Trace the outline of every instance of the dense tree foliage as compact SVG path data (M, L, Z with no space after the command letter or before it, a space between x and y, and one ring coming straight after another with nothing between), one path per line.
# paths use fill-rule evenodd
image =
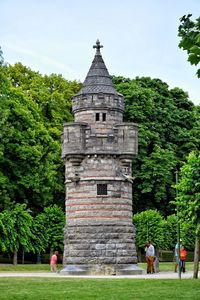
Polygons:
M10 253L13 257L13 263L17 265L18 257L18 253L30 252L39 254L44 253L52 249L52 250L56 249L63 250L63 231L64 227L65 215L61 208L56 205L50 206L45 208L43 212L34 217L32 211L27 208L26 204L17 204L7 209L3 210L0 214L0 232L1 236L0 243L0 251L4 253Z
M1 237L4 243L5 247L4 251L9 253L13 253L13 264L17 264L17 254L20 249L27 252L34 251L33 245L31 241L33 236L32 226L33 222L33 219L30 213L25 204L17 204L8 210L4 210L1 214L1 220L4 225L4 231Z
M175 180L175 170L180 167L186 156L190 151L198 148L200 141L198 133L200 129L198 119L199 111L189 99L187 93L178 88L170 89L167 84L158 79L142 78L131 79L120 77L114 77L113 81L118 91L124 95L125 99L125 121L131 121L139 124L139 151L138 155L133 161L133 175L135 178L133 186L133 198L134 212L140 211L150 208L155 208L160 211L165 215L171 214L174 209L169 203L175 196L175 192L172 186Z
M180 217L189 221L196 225L196 233L200 235L200 177L200 151L192 151L189 155L186 161L182 167L180 173L180 179L176 187L178 190L178 195L175 203L179 206L180 213Z
M177 216L174 214L167 216L167 217L164 223L163 222L164 227L163 231L165 236L163 246L160 248L164 249L167 249L174 250L175 246L177 242ZM182 239L182 236L181 237Z
M193 65L198 65L200 61L200 17L195 20L197 21L192 21L191 18L191 14L186 15L188 16L184 15L180 20L181 23L178 29L178 34L181 39L180 44L179 42L179 47L187 51L188 57L188 61ZM197 71L197 75L200 79L200 69L198 69Z
M0 147L0 193L1 197L0 208L3 209L9 207L10 203L25 203L36 212L41 211L43 207L56 203L64 208L64 169L60 154L61 150L60 139L63 126L63 122L72 121L71 106L71 98L80 87L79 83L66 81L61 75L42 76L19 63L13 66L6 66L2 63L0 73L1 78L0 83L0 92L1 96L0 107L0 136L1 140Z
M186 220L189 224L193 224L195 228L196 241L195 246L195 261L194 274L194 278L198 278L198 269L200 254L200 151L191 152L188 157L186 162L181 169L180 176L180 180L176 186L178 191L178 195L176 199L176 205L178 205L180 217L182 220Z
M56 167L54 154L58 149L56 148L52 138L41 120L40 113L38 105L29 99L22 93L13 88L7 83L6 89L1 89L2 94L0 104L0 129L1 133L0 156L0 182L1 208L9 207L12 202L29 204L29 207L40 208L49 202L53 202L53 194L55 189L54 182L56 179Z
M175 214L167 216L168 217L164 218L159 211L149 209L151 210L146 210L136 214L133 217L133 221L135 225L136 231L136 245L139 251L144 251L144 246L146 242L150 239L154 245L157 249L161 249L174 251L175 246L177 242L177 217ZM190 221L182 219L180 229L181 229L180 236L187 250L194 250L195 242L195 227Z
M33 220L32 229L33 234L31 240L32 245L34 249L34 253L36 253L39 255L46 252L48 248L48 238L49 240L48 234L45 227L43 213L39 213L41 214L36 215Z
M63 241L64 231L65 219L65 215L60 207L55 204L51 206L44 208L44 212L40 214L39 218L44 227L48 237L47 241L47 245L51 254L55 249L59 250L63 250Z
M167 217L164 222L164 236L165 234L164 243L161 249L174 250L174 247L177 242L177 232L178 230L177 215L173 214L168 216ZM192 251L194 250L195 240L195 229L193 225L189 222L186 220L181 220L180 229L180 237L187 250L191 250Z
M135 214L133 218L133 221L135 225L136 229L136 245L140 248L144 248L145 245L148 240L151 240L156 248L162 248L162 247L164 243L163 224L163 218L159 212L154 210L149 210L139 213Z

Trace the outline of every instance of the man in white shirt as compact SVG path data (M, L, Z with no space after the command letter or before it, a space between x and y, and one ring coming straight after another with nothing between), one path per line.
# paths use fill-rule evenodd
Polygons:
M153 246L151 241L148 241L146 245L147 246L146 251L146 256L147 268L147 272L148 274L155 273L154 264L155 251L154 246Z

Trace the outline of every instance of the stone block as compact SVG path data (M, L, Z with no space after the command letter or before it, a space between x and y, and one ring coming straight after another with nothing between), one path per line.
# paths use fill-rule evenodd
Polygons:
M106 257L114 257L115 259L117 252L117 250L115 249L111 250L106 250Z
M106 249L106 245L104 244L95 244L95 249L99 250L103 250Z

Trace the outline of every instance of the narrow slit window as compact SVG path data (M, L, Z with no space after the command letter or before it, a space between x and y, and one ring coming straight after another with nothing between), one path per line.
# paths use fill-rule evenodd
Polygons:
M100 114L98 113L96 113L96 121L99 121L100 117Z
M107 184L97 184L97 195L107 195Z
M106 121L106 113L103 113L102 116L102 121Z

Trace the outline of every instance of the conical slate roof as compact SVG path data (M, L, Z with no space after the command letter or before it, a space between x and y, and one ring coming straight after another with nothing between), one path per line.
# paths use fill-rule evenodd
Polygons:
M118 94L114 87L113 86L112 81L104 62L99 49L103 47L97 39L96 44L93 48L96 48L96 53L91 66L86 77L82 87L80 91L79 91L77 95L88 94L95 94L99 93L112 94Z

